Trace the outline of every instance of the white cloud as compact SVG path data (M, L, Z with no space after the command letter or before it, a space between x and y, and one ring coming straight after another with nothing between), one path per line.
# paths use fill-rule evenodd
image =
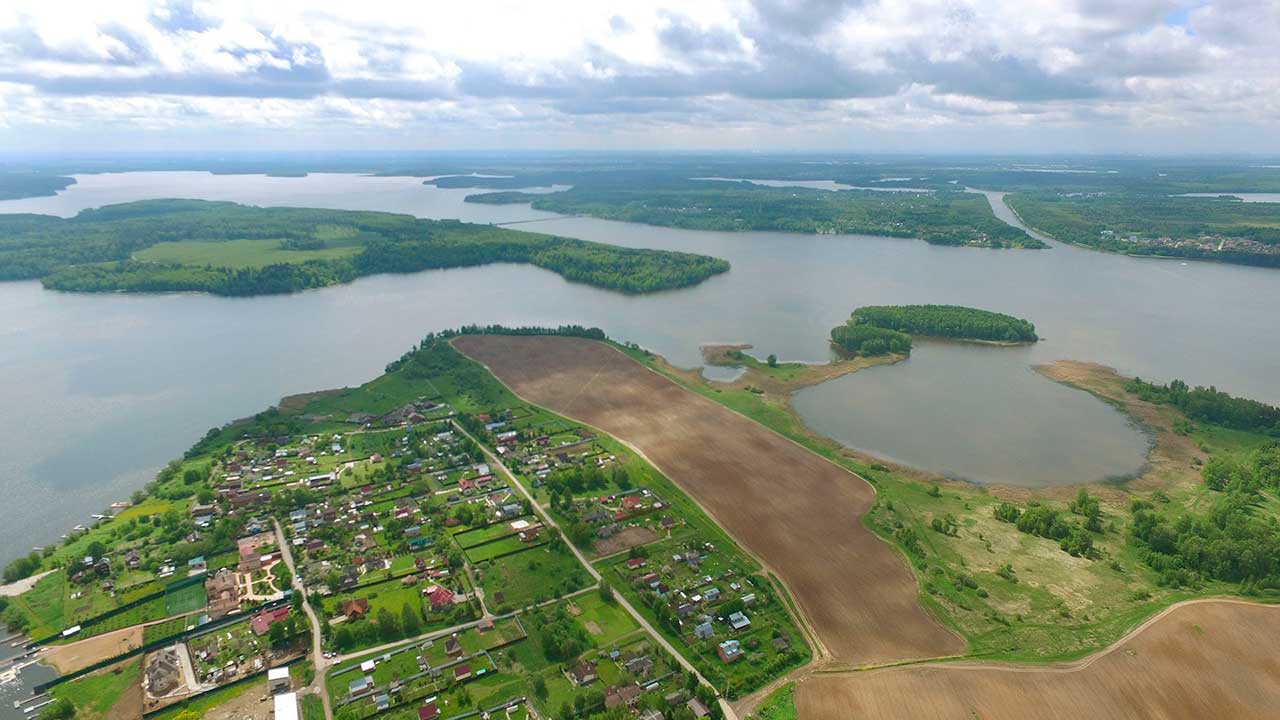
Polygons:
M598 0L430 2L255 0L88 1L10 0L0 11L0 147L81 147L104 137L90 128L112 127L137 148L170 135L212 148L233 137L287 145L455 143L471 147L629 143L633 146L770 144L782 147L834 143L845 147L890 133L917 142L916 128L971 142L984 127L994 147L1007 131L1039 132L1049 143L1094 127L1093 141L1132 150L1135 133L1166 126L1188 134L1183 149L1232 149L1234 144L1275 137L1280 60L1272 45L1280 32L1280 7L1275 0L832 0L730 0L603 3ZM1223 137L1220 126L1248 129Z

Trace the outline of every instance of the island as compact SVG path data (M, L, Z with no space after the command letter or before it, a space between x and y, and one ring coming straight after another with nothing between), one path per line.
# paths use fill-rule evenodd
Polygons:
M906 334L959 340L1011 344L1033 343L1039 340L1032 322L1001 313L955 305L922 305L872 306L860 307L852 313L849 324L897 331Z
M151 292L196 291L235 296L285 293L337 284L378 273L400 273L503 262L531 264L554 272L571 281L629 293L643 293L690 286L729 269L727 261L702 255L671 251L629 248L457 221L433 221L400 214L283 207L267 208L198 200L151 200L104 206L67 218L39 215L0 215L0 280L39 279L49 289L88 292Z

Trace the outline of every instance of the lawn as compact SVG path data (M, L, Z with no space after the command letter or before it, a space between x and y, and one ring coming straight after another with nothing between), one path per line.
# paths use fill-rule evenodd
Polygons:
M362 250L361 246L352 245L326 248L315 250L293 250L281 249L281 239L237 239L224 241L204 241L194 240L160 243L135 253L134 258L139 261L169 264L224 267L236 269L247 268L259 268L274 264L304 262L310 260L325 260L353 256Z
M590 577L568 550L557 551L544 547L483 563L477 570L481 577L480 582L486 594L486 603L491 611L510 610L555 597L590 585ZM500 591L503 595L502 601L498 602L497 595Z
M165 615L170 616L183 614L204 608L208 605L208 599L205 587L202 582L195 582L183 587L167 591L165 597Z
M507 537L499 540L470 548L466 550L467 557L474 564L502 556L514 556L522 554L522 551L530 550L546 543L535 541L533 543L523 542L517 537Z
M797 713L794 702L794 684L789 683L776 690L767 697L750 717L756 720L797 720Z
M141 669L141 659L134 658L70 682L63 683L54 687L49 693L55 698L68 700L76 709L76 718L95 718L104 716L119 700L129 686L138 681Z

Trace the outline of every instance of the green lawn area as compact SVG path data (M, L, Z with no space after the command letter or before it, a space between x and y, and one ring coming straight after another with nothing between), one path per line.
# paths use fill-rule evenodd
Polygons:
M325 716L321 698L315 695L306 695L301 697L301 714L302 720L324 720Z
M352 256L361 251L363 247L356 245L331 247L315 250L291 250L281 249L281 239L238 239L223 241L205 241L193 240L161 243L134 253L134 258L140 261L157 263L202 266L207 265L232 268L260 268L268 265L286 263L299 263L311 260L324 260Z
M756 720L797 720L797 713L794 703L794 683L789 683L770 694L750 717Z
M208 603L207 593L203 582L196 582L186 586L165 592L165 614L169 616L183 614L204 608ZM283 563L279 563L282 568Z
M66 573L60 570L40 579L31 590L20 596L10 599L11 605L28 618L29 624L28 635L38 639L65 630L64 611L66 592Z
M510 610L555 597L590 585L590 577L567 549L557 552L545 547L483 563L478 569L481 576L480 583L486 594L486 603L491 611ZM504 595L500 604L495 597L499 591Z
M631 616L617 603L605 603L598 593L587 593L570 601L580 612L576 619L587 631L593 643L598 647L607 646L621 638L636 631L639 627Z
M170 619L144 628L144 644L167 638L184 631L190 626L194 626L197 616L184 616Z
M70 682L63 683L53 688L49 693L55 698L68 700L77 708L75 717L89 719L101 717L117 703L128 686L137 681L141 670L141 658L133 658Z
M468 559L473 563L483 562L503 555L518 556L524 551L530 551L546 543L535 540L531 543L522 542L518 537L508 537L496 541L470 548L466 552Z
M245 682L229 687L219 689L200 695L193 699L170 707L161 713L151 716L150 720L172 720L181 714L188 711L195 713L197 717L203 717L211 710L248 692L266 694L266 680Z
M532 524L537 520L527 515L522 518L511 518L496 522L486 527L458 533L454 536L460 547L467 549L516 533L511 527L511 523L518 519L526 519Z

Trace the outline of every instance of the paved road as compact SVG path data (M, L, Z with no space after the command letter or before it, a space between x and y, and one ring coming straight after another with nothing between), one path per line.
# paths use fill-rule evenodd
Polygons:
M334 716L328 695L324 685L324 679L330 662L323 657L321 625L318 617L311 606L305 586L295 566L290 547L278 519L273 518L278 545L281 549L282 557L292 575L292 582L295 593L301 593L303 600L303 609L309 620L312 628L312 658L315 674L314 678L308 689L313 693L318 694L322 701L326 720L333 720Z
M542 519L545 525L554 529L559 533L567 546L597 582L603 582L603 578L577 547L567 538L558 524L539 504L533 496L502 461L481 442L455 421L451 421L457 430L481 448L491 465L499 468L507 477L510 484L521 492L529 501L534 510ZM614 596L621 607L625 609L639 625L643 628L673 657L688 671L695 675L700 683L714 689L710 682L635 609L625 597L615 591ZM737 715L727 701L716 693L725 716L728 720L737 720Z

